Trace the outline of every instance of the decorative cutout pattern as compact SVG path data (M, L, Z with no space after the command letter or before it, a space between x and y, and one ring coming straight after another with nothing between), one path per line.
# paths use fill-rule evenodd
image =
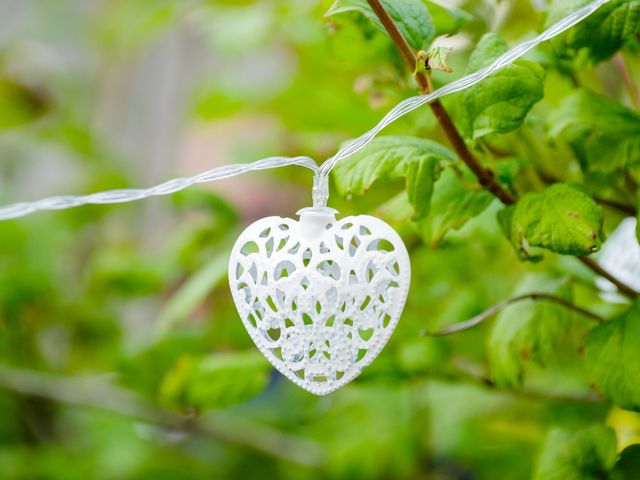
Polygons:
M373 361L387 342L396 326L405 303L410 281L410 265L407 251L397 233L383 221L370 216L355 216L321 225L316 235L305 235L302 223L288 218L270 217L255 222L242 233L232 251L229 270L230 287L239 314L249 334L265 357L283 374L302 388L319 395L327 394L348 383Z

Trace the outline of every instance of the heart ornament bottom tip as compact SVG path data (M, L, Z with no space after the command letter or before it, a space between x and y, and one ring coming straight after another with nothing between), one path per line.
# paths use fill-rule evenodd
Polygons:
M388 224L374 217L365 215L346 217L336 221L336 211L329 208L308 208L299 211L300 221L279 217L269 217L256 221L241 234L231 252L229 267L229 283L236 307L246 329L259 350L276 369L300 387L316 395L326 395L347 384L375 359L392 335L406 302L410 281L410 265L408 253L400 237Z

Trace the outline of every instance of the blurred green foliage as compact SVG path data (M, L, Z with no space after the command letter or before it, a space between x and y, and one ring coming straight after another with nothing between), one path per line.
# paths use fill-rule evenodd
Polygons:
M614 303L599 295L594 274L571 257L596 252L623 217L637 211L640 139L640 1L613 0L586 21L469 90L443 100L473 153L520 202L505 208L486 191L453 152L428 107L393 123L366 149L341 163L333 174L331 204L344 215L373 212L394 225L410 249L413 277L407 307L393 338L377 360L350 386L320 399L283 380L255 350L234 309L225 281L228 250L243 226L263 214L291 216L308 202L311 177L300 168L254 174L229 188L202 186L165 198L133 204L84 207L0 223L0 479L410 478L415 479L638 479L640 432L640 310L628 302ZM3 204L48 195L145 185L211 165L195 162L188 152L207 150L207 161L244 162L273 154L310 155L320 161L375 124L394 103L417 92L409 71L363 1L245 0L118 0L87 2L80 0L0 1L0 200ZM481 67L511 46L550 25L587 1L384 0L414 47L428 49L433 40L454 47L447 60L454 73L432 72L436 87ZM609 319L599 326L557 304L522 302L472 330L449 337L421 336L471 318L501 300L531 291L551 293Z

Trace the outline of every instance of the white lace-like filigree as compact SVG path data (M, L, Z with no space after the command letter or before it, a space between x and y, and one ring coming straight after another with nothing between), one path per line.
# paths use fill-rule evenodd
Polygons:
M387 342L396 326L405 303L410 283L410 265L407 251L398 234L383 221L370 216L346 217L336 222L334 214L314 216L314 208L302 213L300 222L288 218L272 217L259 220L247 228L240 236L231 253L229 268L230 287L238 312L249 334L264 356L283 374L299 386L317 395L327 394L348 383L373 361Z

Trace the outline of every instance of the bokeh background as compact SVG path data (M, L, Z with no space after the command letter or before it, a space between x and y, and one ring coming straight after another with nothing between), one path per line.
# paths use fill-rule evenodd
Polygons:
M414 277L406 311L388 347L361 377L337 393L321 399L302 391L272 371L253 347L233 307L226 281L226 264L231 245L244 226L266 215L290 216L310 203L311 173L295 166L198 186L172 196L113 206L90 206L0 223L0 479L342 478L517 479L530 477L547 432L553 427L577 428L597 421L615 428L621 448L640 436L640 418L595 399L576 359L579 346L568 343L559 359L546 369L531 365L526 389L504 389L486 381L487 326L449 338L423 338L419 332L464 320L508 296L528 271L571 273L577 279L576 296L606 315L619 307L602 303L594 292L592 275L570 259L551 257L544 266L521 265L499 230L494 206L434 247L381 207L402 185L378 185L363 197L344 199L333 191L330 204L346 215L373 211L394 223L410 247ZM332 155L343 142L371 128L394 103L416 91L388 38L358 14L324 18L331 2L298 0L0 0L0 204L55 195L154 185L175 176L191 175L222 164L248 162L272 155L308 155L320 161ZM437 85L462 75L471 48L485 31L499 32L512 45L543 27L545 1L460 0L440 3L459 8L450 29L461 31L442 42L454 49L449 59L454 74L435 73ZM630 104L623 82L610 62L582 73L581 82ZM389 133L415 134L444 141L429 110L423 108L388 128ZM548 71L547 102L558 101L576 86L559 71ZM536 148L536 127L544 121L547 106L532 111L529 131L516 139L524 156ZM627 56L628 67L640 79L638 51ZM552 166L557 175L574 175L570 161ZM623 216L614 210L606 216L609 229ZM548 53L543 47L532 56L544 63Z

